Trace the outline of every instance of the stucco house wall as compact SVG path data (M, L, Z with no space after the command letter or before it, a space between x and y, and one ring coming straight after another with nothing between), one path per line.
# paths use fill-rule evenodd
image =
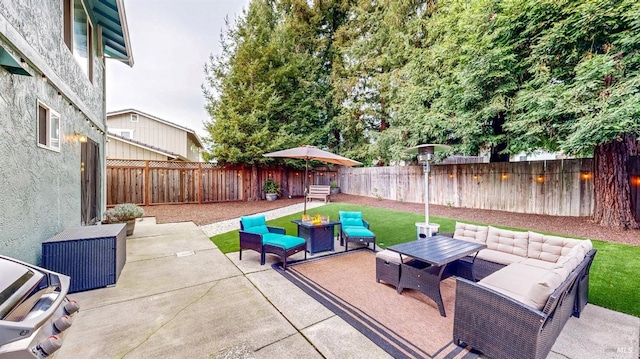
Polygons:
M63 33L63 1L0 0L0 45L17 59L24 59L23 67L32 77L12 74L0 66L0 166L0 253L38 265L41 260L41 243L67 228L81 225L81 144L79 139L83 136L97 143L102 153L105 147L106 114L105 107L105 59L97 53L98 33L94 24L93 69L93 82L83 72L64 42ZM44 148L38 145L38 102L60 114L60 151ZM104 177L99 179L99 195L104 209ZM100 154L98 166L105 168L104 153Z

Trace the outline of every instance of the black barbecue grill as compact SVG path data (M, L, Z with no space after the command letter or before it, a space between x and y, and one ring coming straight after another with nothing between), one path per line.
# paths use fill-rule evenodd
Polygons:
M21 359L44 358L50 355L62 345L65 330L71 325L73 315L78 309L77 302L69 300L66 296L69 290L70 280L68 276L57 273L13 259L0 255L0 359Z

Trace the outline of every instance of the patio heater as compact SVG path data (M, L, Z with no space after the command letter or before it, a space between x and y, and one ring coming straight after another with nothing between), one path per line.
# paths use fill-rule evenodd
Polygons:
M417 153L417 159L419 163L423 165L424 178L425 184L425 222L419 222L415 224L417 228L417 238L427 237L431 237L433 232L436 232L440 225L436 224L431 224L429 221L429 184L430 162L433 161L435 152L445 151L450 149L450 146L439 144L424 144L409 148L404 152L411 154Z

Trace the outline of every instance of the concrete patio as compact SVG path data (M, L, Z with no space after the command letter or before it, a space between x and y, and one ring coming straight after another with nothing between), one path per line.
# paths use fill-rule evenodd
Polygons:
M258 252L243 251L243 261L238 261L238 252L225 255L211 242L203 230L192 223L155 224L155 218L145 218L137 223L135 234L127 239L127 262L116 286L69 295L79 301L82 309L75 317L62 348L54 357L63 358L390 358L388 354L335 314L310 297L270 267L279 258L267 255L268 264L260 267ZM640 319L589 304L580 319L570 318L548 358L621 358L638 359L639 353ZM303 258L299 252L293 259Z

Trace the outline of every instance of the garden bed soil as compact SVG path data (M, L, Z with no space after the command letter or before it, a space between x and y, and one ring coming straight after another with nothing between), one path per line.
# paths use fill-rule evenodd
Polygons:
M533 231L555 233L569 236L573 236L634 245L640 245L640 230L615 230L592 223L588 217L573 217L515 213L503 211L448 207L439 205L429 205L430 215L474 222L487 223L495 225L527 229ZM302 203L303 198L282 198L275 201L225 202L206 204L185 204L144 206L145 216L156 217L157 223L166 223L192 221L199 226L205 225L246 215L258 213L296 204ZM348 203L415 213L424 213L424 204L386 200L380 200L376 198L343 194L331 195L331 203Z

